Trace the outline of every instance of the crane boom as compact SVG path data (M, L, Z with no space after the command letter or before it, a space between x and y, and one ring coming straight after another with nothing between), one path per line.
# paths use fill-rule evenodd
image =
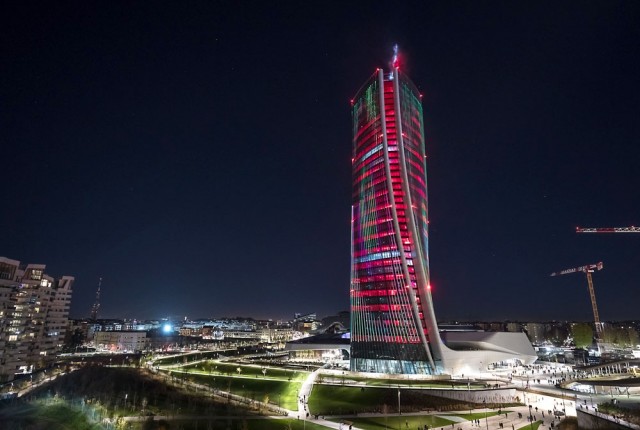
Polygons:
M616 227L594 228L587 228L577 227L576 230L577 233L640 233L640 227L630 226L632 227Z
M592 277L592 273L603 269L603 262L599 262L595 264L591 264L569 269L566 269L558 272L554 272L549 276L557 276L579 272L583 272L586 274L594 318L594 322L596 331L596 338L601 339L603 329L600 320L595 295Z
M603 262L597 262L599 263L586 265L574 268L568 269L563 270L558 272L554 272L549 276L557 276L561 275L574 273L578 272L582 272L589 273L589 271L602 270L603 268Z

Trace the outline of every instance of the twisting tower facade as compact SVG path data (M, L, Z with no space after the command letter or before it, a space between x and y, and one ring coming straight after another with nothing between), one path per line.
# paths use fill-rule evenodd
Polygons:
M439 339L429 286L428 235L428 211L424 130L421 96L414 84L401 72L394 61L393 70L386 74L380 69L365 83L352 102L353 130L352 168L353 198L351 227L351 370L380 373L432 374L437 372L435 357L439 356Z

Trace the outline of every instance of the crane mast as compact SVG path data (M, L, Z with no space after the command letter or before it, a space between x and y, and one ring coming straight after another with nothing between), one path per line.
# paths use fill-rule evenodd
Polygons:
M557 272L552 273L550 276L556 276L580 272L582 272L586 274L594 318L594 322L596 331L596 338L601 340L603 329L599 316L592 277L592 273L603 269L603 262L599 262L595 264L591 264L569 269L567 269Z

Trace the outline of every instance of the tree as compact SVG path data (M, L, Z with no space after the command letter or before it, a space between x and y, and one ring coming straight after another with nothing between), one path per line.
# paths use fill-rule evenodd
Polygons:
M593 340L593 330L590 324L584 323L576 323L572 325L571 330L574 343L577 348L584 348L591 345Z
M637 330L632 327L629 327L628 330L629 340L630 346L635 347L639 345L640 345L640 337Z
M569 335L566 325L562 325L554 325L548 328L545 333L545 340L546 340L552 343L556 346L561 346Z
M72 352L77 348L81 347L85 341L85 336L82 330L78 328L76 328L68 340L68 342L65 346L65 350Z
M629 327L617 327L608 325L603 328L603 339L606 343L610 343L622 347L632 347L638 344L638 335L637 331L633 328Z

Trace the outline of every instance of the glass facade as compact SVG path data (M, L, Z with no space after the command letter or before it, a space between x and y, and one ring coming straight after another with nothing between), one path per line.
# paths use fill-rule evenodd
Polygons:
M352 174L353 178L351 289L351 371L386 373L435 373L435 366L429 343L429 321L434 321L428 282L428 216L423 114L420 94L407 77L396 69L389 75L379 69L364 85L352 102L353 134Z

